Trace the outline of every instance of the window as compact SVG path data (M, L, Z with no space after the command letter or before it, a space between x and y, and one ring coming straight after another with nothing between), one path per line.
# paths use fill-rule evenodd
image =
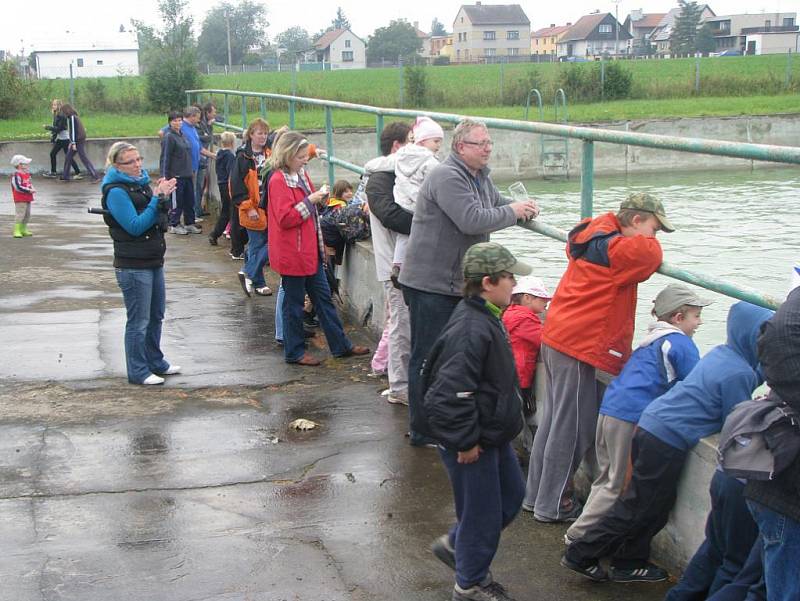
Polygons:
M555 44L556 43L556 39L557 38L553 37L551 39L551 44Z
M484 56L489 57L497 56L496 55L496 49L494 48L486 48L484 52Z
M342 51L342 62L353 62L354 58L354 55L353 51Z
M535 45L538 46L539 44L539 40L537 37L535 40Z
M507 31L507 40L518 40L519 38L519 31Z
M786 27L793 27L794 25L794 18L790 17L783 19L783 26Z
M483 34L483 40L487 41L491 41L496 39L496 32L494 31L484 31Z
M600 24L598 29L599 33L611 33L612 31L612 25L610 24Z
M771 20L766 20L765 23L765 28L768 30L771 26Z
M83 67L84 65L84 59L82 58L78 58L77 61L77 66L79 67Z
M350 48L351 46L351 40L345 40L345 46L346 48Z
M98 65L103 65L103 60L97 60L96 63Z
M519 48L508 48L507 55L510 56L518 56L519 54Z

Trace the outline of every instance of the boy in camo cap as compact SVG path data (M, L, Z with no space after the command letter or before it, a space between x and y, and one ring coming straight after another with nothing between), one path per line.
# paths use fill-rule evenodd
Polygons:
M464 286L463 296L426 359L422 369L423 406L412 428L435 440L452 485L457 519L451 530L433 543L432 550L438 559L456 571L453 601L511 600L501 585L492 580L489 568L498 546L501 532L519 512L524 492L522 474L511 442L522 429L521 398L513 355L501 319L501 310L509 304L516 275L529 275L531 267L518 261L507 249L495 242L473 244L466 252L463 261Z

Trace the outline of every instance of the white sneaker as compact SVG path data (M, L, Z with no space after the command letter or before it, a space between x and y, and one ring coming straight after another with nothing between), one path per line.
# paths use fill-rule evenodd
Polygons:
M170 226L168 230L169 233L180 235L187 235L190 233L180 224L176 226Z
M160 385L164 383L165 379L155 374L151 374L141 383L144 385Z
M386 396L388 403L393 404L408 406L409 403L408 400L407 392L403 391L390 391Z
M243 290L248 297L252 296L253 291L253 287L252 280L246 276L246 275L243 271L239 271L237 275Z
M193 234L198 234L202 233L202 229L194 224L189 224L191 225L184 226L186 233Z
M177 365L170 365L166 371L160 372L159 376L160 375L175 375L180 373L181 371L181 367Z

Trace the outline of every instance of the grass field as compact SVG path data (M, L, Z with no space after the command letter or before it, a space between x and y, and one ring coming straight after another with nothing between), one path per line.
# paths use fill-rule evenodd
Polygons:
M695 95L695 59L627 61L621 64L634 75L630 100L587 104L569 103L569 120L589 123L613 120L714 115L768 114L800 111L800 59L780 55L700 58L700 95ZM428 110L485 116L521 118L525 98L531 87L539 87L544 94L547 120L552 120L552 100L563 75L571 69L598 70L597 63L553 64L472 65L428 68L428 90L425 106ZM203 76L203 88L290 94L294 84L296 95L387 107L400 107L402 77L399 68L297 73L293 84L293 74L269 72ZM148 112L143 77L114 78L76 81L76 103L92 136L150 135L164 121L161 115ZM69 81L43 80L35 83L36 99L28 117L0 122L0 139L47 138L43 125L48 120L50 98L69 98ZM373 118L363 114L336 112L335 126L373 126ZM310 109L297 112L297 126L302 128L321 127L325 124L321 111ZM288 122L285 102L268 103L269 120L275 124ZM229 118L235 123L241 122L241 106L238 99L231 98ZM248 115L255 116L259 109L258 101L248 102ZM222 109L222 97L215 96L218 106Z

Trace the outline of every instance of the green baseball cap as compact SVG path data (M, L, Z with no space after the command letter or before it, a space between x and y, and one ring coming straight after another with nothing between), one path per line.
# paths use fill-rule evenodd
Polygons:
M662 230L669 233L675 231L674 227L667 218L663 205L659 199L648 193L639 192L630 195L620 204L620 209L632 209L649 212L655 215L661 226Z
M684 305L695 307L706 307L714 302L709 299L700 297L692 290L683 284L675 283L671 283L664 288L656 297L653 302L655 315L660 316L667 315Z
M474 244L466 252L462 261L464 278L472 278L495 274L505 271L517 275L529 275L532 271L532 267L517 260L510 251L500 244L489 242Z

